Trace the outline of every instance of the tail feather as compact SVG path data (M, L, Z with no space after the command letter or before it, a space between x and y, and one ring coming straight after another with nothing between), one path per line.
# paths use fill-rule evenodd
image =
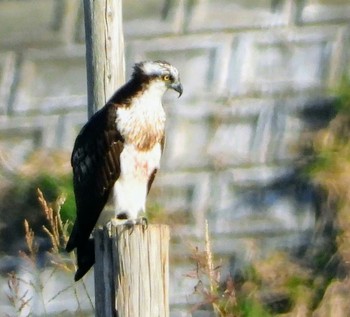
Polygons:
M76 281L80 280L90 269L94 264L95 260L94 238L90 238L85 242L83 243L79 240L77 220L74 224L72 231L66 246L66 251L69 252L73 251L76 247L77 251L77 264L78 268L74 278L75 282Z
M90 238L87 242L86 244L77 247L77 260L78 268L74 278L75 281L77 281L83 277L90 269L94 264L95 262L95 256L94 239Z

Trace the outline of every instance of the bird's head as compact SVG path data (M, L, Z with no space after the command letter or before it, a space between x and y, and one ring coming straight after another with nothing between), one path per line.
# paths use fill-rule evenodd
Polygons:
M138 63L134 66L133 78L137 78L141 79L149 85L157 87L164 92L169 88L174 90L179 93L179 98L182 94L183 90L178 71L176 68L167 62L163 61L146 61Z

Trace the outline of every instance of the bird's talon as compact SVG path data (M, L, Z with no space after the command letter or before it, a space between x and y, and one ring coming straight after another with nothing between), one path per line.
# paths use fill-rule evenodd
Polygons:
M110 231L112 226L118 226L122 225L125 226L125 230L129 230L129 234L130 236L133 232L136 224L137 225L141 225L143 231L147 230L148 226L148 221L146 217L139 217L141 218L133 219L123 219L113 218L108 222L106 226Z
M128 223L126 224L128 228L130 231L129 230L129 235L131 235L133 233L135 225L135 222L133 221L128 221L130 222L126 222Z
M116 226L120 225L120 220L116 218L111 218L109 222L106 223L106 224L107 229L110 233L112 229L112 227L118 227Z
M142 225L142 230L144 231L148 229L148 221L146 217L141 217L140 221L141 227Z

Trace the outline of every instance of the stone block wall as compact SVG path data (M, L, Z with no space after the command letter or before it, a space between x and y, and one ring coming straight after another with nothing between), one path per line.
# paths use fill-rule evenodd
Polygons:
M298 145L305 131L318 129L328 122L327 110L331 105L329 89L338 83L343 75L350 75L350 3L346 0L162 0L124 0L124 25L126 49L127 78L134 62L147 59L163 59L173 63L180 71L184 88L184 95L179 99L169 92L164 101L168 115L167 130L167 143L161 169L150 198L152 202L163 207L172 215L177 215L184 220L174 229L173 257L181 255L186 241L202 241L204 220L208 219L213 239L214 252L228 264L235 258L243 262L255 254L278 248L292 248L307 244L313 231L315 206L313 190L298 179L297 170L300 155ZM86 120L86 84L82 2L75 0L0 1L0 149L2 170L17 168L30 152L41 148L71 151L76 134ZM182 276L190 267L185 259L172 271L174 316L179 316L193 285Z

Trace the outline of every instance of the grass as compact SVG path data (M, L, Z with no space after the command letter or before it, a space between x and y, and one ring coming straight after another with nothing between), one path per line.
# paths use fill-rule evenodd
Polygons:
M206 220L205 227L205 233L204 250L202 251L197 247L192 250L191 259L195 266L194 271L186 275L195 280L194 293L200 296L201 301L195 305L190 309L190 313L193 313L197 310L210 307L216 317L236 317L240 316L253 317L267 317L271 316L258 300L252 296L243 296L244 291L237 286L234 279L230 274L223 279L221 272L222 266L221 261L215 261L213 254L208 222Z
M8 283L7 298L13 309L13 315L7 317L18 316L33 316L38 312L32 311L32 303L34 299L29 291L30 290L34 291L34 296L41 301L42 313L47 315L47 305L69 291L73 291L75 298L77 308L75 312L75 316L85 316L84 312L81 306L81 296L85 297L88 301L91 310L94 310L94 305L84 280L77 283L73 283L73 276L76 269L75 265L76 261L74 253L67 257L63 252L68 239L68 229L70 225L69 220L63 222L61 218L61 213L62 207L65 201L65 197L61 195L52 203L48 203L40 189L37 189L37 195L41 210L48 224L42 226L42 230L52 246L45 256L49 259L49 265L52 271L48 276L44 278L41 273L41 269L38 263L39 249L35 234L27 220L24 221L26 252L20 250L20 255L25 264L22 268L29 273L30 278L24 279L18 276L13 272L8 275ZM72 284L67 287L57 291L55 295L47 301L43 300L46 289L54 275L60 272L68 272L72 277ZM77 290L80 284L84 293L79 295ZM64 306L61 313L65 312Z

